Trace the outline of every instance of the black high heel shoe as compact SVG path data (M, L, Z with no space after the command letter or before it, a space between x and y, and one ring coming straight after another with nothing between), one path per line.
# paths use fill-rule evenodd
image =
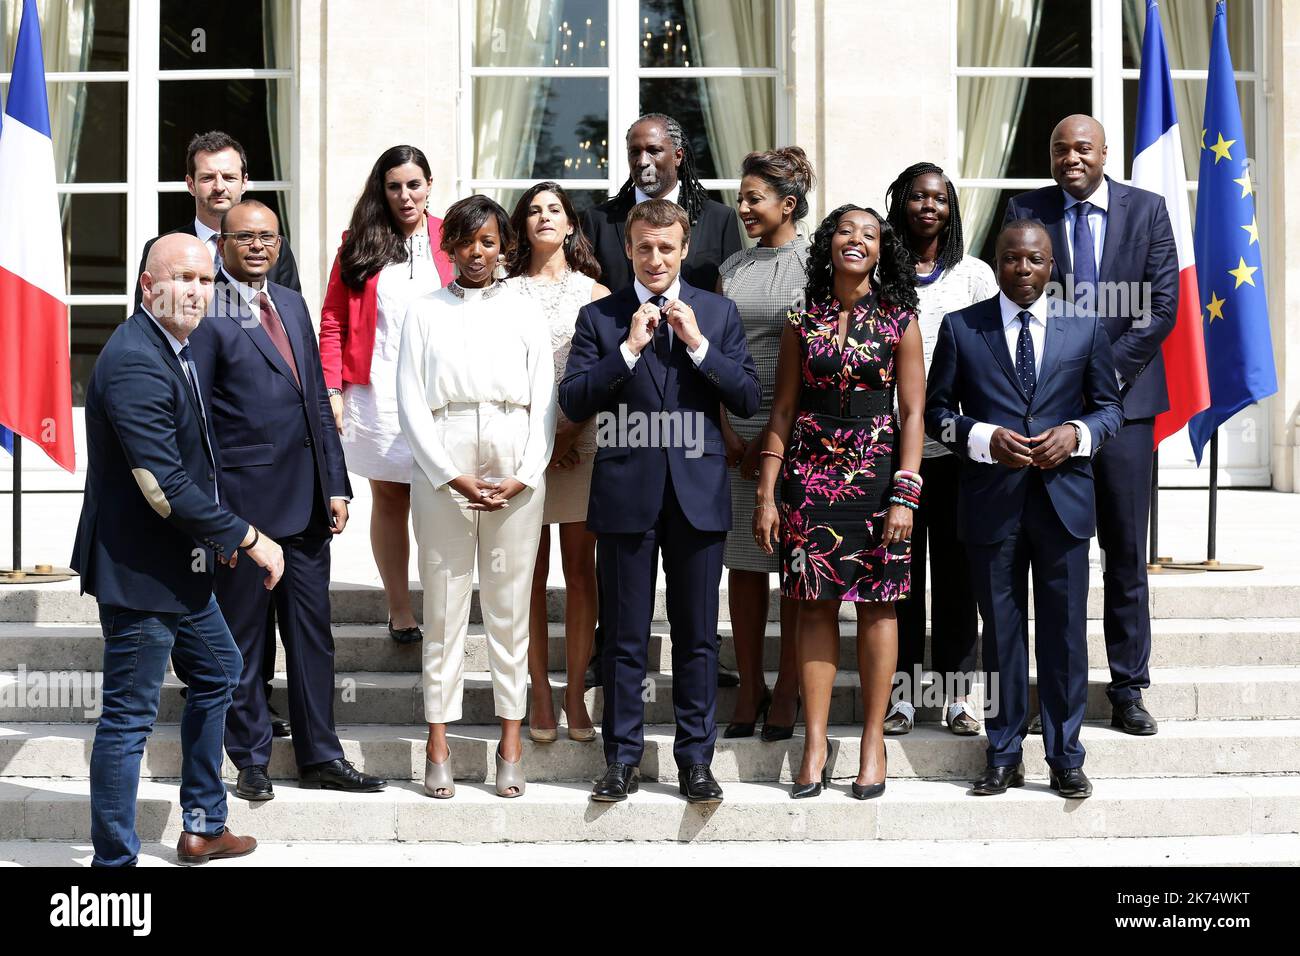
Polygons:
M418 625L407 628L399 629L394 627L390 618L387 623L387 627L390 638L398 644L412 644L421 642L423 638L422 632Z
M788 726L770 724L765 721L759 738L764 742L776 742L791 739L798 720L802 700L797 697L794 723Z
M885 777L878 784L864 785L859 785L856 780L852 783L851 790L852 796L859 800L865 800L878 797L885 792L887 776L887 750L885 750L884 765L885 763Z
M818 780L807 784L793 783L791 789L791 799L798 799L814 797L820 795L823 790L829 786L831 770L834 755L830 738L826 738L826 756Z
M765 719L771 705L772 697L770 690L765 687L764 694L760 701L753 721L747 722L733 722L728 724L724 731L722 737L730 739L752 737L758 722Z

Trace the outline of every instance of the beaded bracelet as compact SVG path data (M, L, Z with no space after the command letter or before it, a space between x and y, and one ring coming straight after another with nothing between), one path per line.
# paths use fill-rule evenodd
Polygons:
M919 485L923 483L923 479L918 473L907 470L901 469L895 472L894 476L895 480L901 479L905 479L913 481Z
M907 500L897 496L892 496L888 501L892 504L901 505L913 511L918 510L918 504Z
M783 462L785 461L783 454L775 451L765 449L760 451L760 457L771 457Z

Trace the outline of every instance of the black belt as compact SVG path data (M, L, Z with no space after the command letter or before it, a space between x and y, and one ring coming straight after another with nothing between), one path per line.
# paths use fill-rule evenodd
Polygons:
M832 390L802 390L800 398L800 411L843 417L857 418L872 417L891 414L893 410L893 388L877 390L855 390L845 394Z

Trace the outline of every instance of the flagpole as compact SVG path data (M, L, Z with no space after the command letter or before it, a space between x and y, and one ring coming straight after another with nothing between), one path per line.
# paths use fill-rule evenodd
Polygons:
M1211 434L1209 440L1209 482L1206 560L1199 562L1175 562L1174 567L1216 572L1261 570L1264 565L1249 563L1224 563L1216 560L1217 544L1218 491L1219 487L1218 476L1219 450L1217 427Z
M13 530L12 534L13 544L13 571L20 575L22 570L22 436L15 432L12 437L13 447Z

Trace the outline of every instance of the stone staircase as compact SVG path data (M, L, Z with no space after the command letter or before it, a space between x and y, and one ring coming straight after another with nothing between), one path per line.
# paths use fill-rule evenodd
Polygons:
M848 798L847 783L857 770L861 713L851 610L845 611L839 676L831 704L835 785L818 799L791 802L787 788L802 748L801 728L792 741L718 740L714 769L727 794L721 807L690 807L677 795L672 751L671 666L662 598L655 618L643 790L621 805L595 805L586 800L590 781L604 767L600 743L524 744L529 790L522 800L504 801L492 792L495 724L482 628L475 605L468 648L465 720L452 729L452 757L459 790L452 801L432 801L421 792L424 738L417 647L398 647L385 635L382 596L376 589L335 585L332 604L337 650L336 718L349 760L392 781L386 793L363 795L298 790L290 741L275 740L271 768L277 799L254 806L231 796L231 827L270 842L814 841L1055 840L1133 837L1252 837L1300 833L1300 584L1252 583L1250 574L1152 579L1154 644L1148 705L1162 723L1157 737L1136 739L1109 728L1099 575L1094 574L1089 621L1090 703L1083 737L1096 795L1084 802L1064 801L1048 791L1040 738L1026 741L1027 787L1000 797L971 798L967 783L983 765L984 739L952 737L938 722L937 709L922 709L913 734L888 740L889 788L883 799L861 803ZM0 589L0 841L88 841L88 769L102 646L94 601L61 587ZM178 805L180 684L169 678L156 728L143 760L138 829L145 842L174 842L180 826ZM551 623L549 655L558 709L563 679L563 628ZM547 599L552 622L562 621L564 592L553 588ZM735 693L722 690L717 701L720 726L730 718ZM729 628L723 620L722 664L735 667ZM601 692L587 691L587 704L599 721ZM767 667L776 667L777 642L766 642ZM274 690L283 705L283 679Z

